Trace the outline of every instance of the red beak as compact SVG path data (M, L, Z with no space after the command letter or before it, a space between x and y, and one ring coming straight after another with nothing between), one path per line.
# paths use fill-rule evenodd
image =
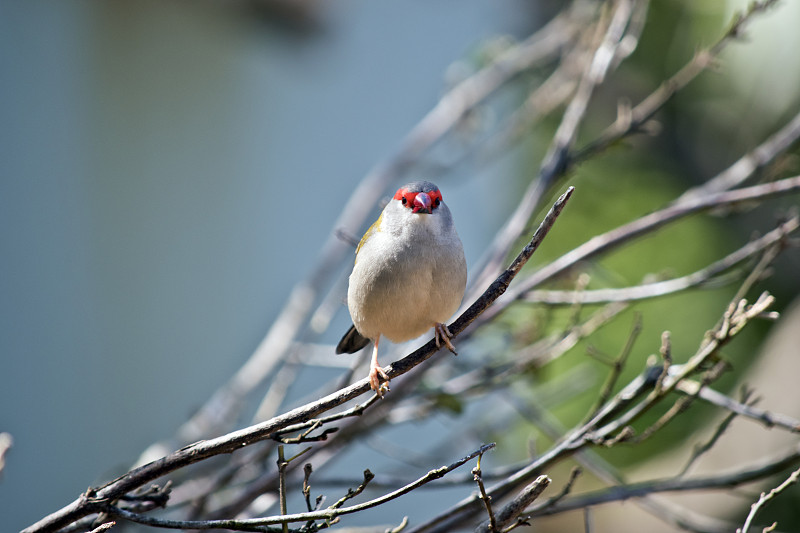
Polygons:
M414 204L412 210L415 213L424 213L431 214L431 208L432 202L429 195L423 192L416 193L414 200Z

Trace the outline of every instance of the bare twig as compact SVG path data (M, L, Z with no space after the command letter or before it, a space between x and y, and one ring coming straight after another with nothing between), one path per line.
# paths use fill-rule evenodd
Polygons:
M560 492L556 495L548 499L544 504L548 506L554 505L561 500L571 493L573 487L578 478L583 472L581 468L577 467L573 467L570 473L569 479Z
M529 347L519 350L514 359L514 364L501 376L505 377L510 374L522 372L527 369L540 367L555 360L573 348L580 340L584 339L622 313L629 306L623 302L615 302L607 305L593 314L584 322L573 327L559 336L544 339Z
M542 117L573 98L584 71L591 60L592 53L596 47L596 42L583 43L591 39L581 39L563 55L558 67L534 90L530 93L520 107L513 112L497 134L488 140L485 146L479 150L478 159L485 160L504 150L529 132L534 123ZM624 35L617 46L610 67L615 68L634 51L638 45L640 36L645 24L649 1L634 2L633 11ZM604 27L604 21L598 20L594 25ZM594 33L592 29L587 28L585 34Z
M304 466L304 471L303 486L302 491L306 503L307 511L311 512L317 509L320 502L318 500L316 505L312 507L311 500L311 488L309 483L310 477L313 471L312 463L306 463Z
M287 506L286 487L286 468L291 462L308 452L311 448L306 448L295 455L288 459L285 459L283 445L278 445L278 458L277 462L279 481L279 505L281 514L284 515L288 512ZM288 533L288 526L285 522L282 528L284 533Z
M798 464L800 460L800 450L796 447L781 455L764 460L759 463L724 473L695 478L676 477L627 484L578 495L564 500L555 506L546 506L546 501L534 507L530 512L531 516L551 515L591 506L663 492L679 492L727 488L743 485L778 473Z
M700 270L682 277L629 287L579 291L533 290L522 296L525 301L555 305L569 305L577 301L586 304L603 303L619 301L629 301L657 297L704 285L723 272L761 252L772 245L783 241L800 226L800 219L794 216L775 229L743 246L725 257Z
M699 198L671 205L597 236L560 257L524 279L511 290L488 312L483 315L482 321L489 321L506 309L510 302L520 298L533 288L571 268L575 265L674 221L687 216L714 208L786 194L800 190L800 175L773 182L741 189L712 194Z
M510 502L503 507L497 514L497 521L495 527L499 528L503 531L510 531L506 527L520 515L528 506L532 504L551 483L551 479L545 475L541 475L528 485ZM485 523L476 528L476 533L489 533L498 530L489 528L489 524Z
M278 459L277 463L279 476L279 506L281 515L284 515L288 513L286 498L285 473L286 467L289 463L284 459L284 449L283 445L278 445ZM283 533L287 533L288 528L288 524L283 524Z
M728 428L737 415L737 413L732 412L722 419L709 439L705 443L695 445L691 456L687 461L684 466L678 474L679 477L684 476L701 456L713 448L713 447Z
M765 292L755 303L749 306L744 300L734 300L728 307L719 326L692 357L684 364L680 365L677 371L664 379L660 388L652 390L646 400L633 407L622 415L595 431L589 438L601 442L610 435L615 434L641 416L655 404L657 399L664 397L667 393L671 392L681 380L696 372L701 366L705 364L725 345L733 338L748 321L768 308L772 303L774 299Z
M339 509L349 500L354 498L363 492L374 477L374 474L367 468L363 473L363 479L356 489L349 489L347 494L329 507L331 509Z
M700 186L688 190L678 198L677 202L687 201L707 194L731 189L741 184L757 172L771 163L778 155L783 153L800 138L800 112L787 123L787 124L761 144L740 158L735 163Z
M587 111L589 102L596 86L602 82L612 66L616 64L615 57L632 15L635 2L631 0L617 0L616 8L601 43L596 50L584 73L575 95L566 109L561 122L554 136L553 142L544 158L540 174L542 181L547 182L563 172L563 167L567 160L567 155L575 140L578 129Z
M633 503L652 515L668 523L687 531L709 533L727 533L732 529L726 524L722 527L715 521L695 514L672 503L652 495L636 499ZM582 449L573 454L573 459L607 485L612 486L627 483L618 469L603 459L591 449ZM515 402L515 407L522 412L542 431L555 441L560 439L568 432L556 417L546 411L535 402L530 402L521 409L519 402ZM571 492L571 485L576 479L578 469L574 468L566 485L561 493L545 501L542 505L551 505ZM523 523L527 516L523 515L517 519Z
M273 438L277 438L283 435L306 429L306 430L319 428L327 423L343 419L349 417L357 417L362 415L364 411L380 399L377 395L373 395L363 404L358 404L344 411L323 417L316 418L283 428L272 435Z
M584 533L591 533L592 529L592 507L586 507L583 512L584 522Z
M616 383L633 348L634 343L641 331L642 327L642 318L640 313L636 313L631 331L624 346L619 355L612 363L612 369L600 393L597 401L594 406L590 411L590 416L596 413L602 405L606 403L611 394Z
M116 522L112 521L110 521L102 524L93 529L92 529L90 533L102 533L111 529L115 524L116 526Z
M266 526L296 522L316 520L333 520L341 516L358 512L381 505L408 493L421 486L444 476L474 458L494 447L493 443L484 446L452 464L431 471L409 484L392 492L366 502L348 507L338 507L332 506L326 509L311 512L250 519L231 520L185 521L161 519L130 512L120 508L103 503L104 511L112 515L142 524L171 529L229 529L237 531L264 531ZM335 505L340 505L357 494L349 494ZM367 481L366 472L364 485Z
M688 395L678 399L670 408L667 412L662 415L650 426L637 437L634 442L638 443L648 438L661 429L674 419L681 413L688 409L696 398L694 395ZM723 361L717 361L710 369L703 373L703 381L704 386L716 380L728 367L727 363ZM660 386L658 383L654 389L654 392L659 391Z
M385 533L400 533L405 530L406 527L408 523L408 518L406 515L401 522L397 527L385 530Z
M532 215L539 206L544 195L550 188L558 177L563 175L568 154L574 143L578 129L585 115L589 101L596 87L603 79L612 66L632 13L635 0L619 0L616 4L616 9L602 41L596 50L590 63L586 66L579 86L565 112L561 122L543 160L537 176L531 181L518 206L495 237L490 248L484 255L483 265L473 283L468 298L495 277L513 244L522 234Z
M767 0L760 2L753 1L747 11L739 15L714 45L695 54L691 61L670 78L665 81L652 93L636 106L619 115L617 121L606 129L599 137L575 153L568 163L573 164L584 160L634 133L642 132L648 121L677 93L713 64L715 60L730 42L742 35L744 28L754 15L773 6L777 0ZM800 134L800 125L796 125L794 131L783 136L785 142L774 141L775 154L785 150L788 145L785 141L790 138L797 139ZM724 189L719 186L725 183L729 187L740 181L733 179L719 180L705 192L719 191ZM756 168L745 168L743 164L737 171L737 176L745 172L752 173ZM762 157L760 161L764 164L772 157Z
M661 338L661 346L659 351L662 361L662 371L655 385L655 391L660 391L664 381L668 374L673 361L672 359L671 346L671 335L669 331L663 331Z
M800 420L780 413L773 413L745 403L737 401L696 381L688 379L683 379L676 386L676 390L685 394L695 395L707 402L720 407L747 418L760 422L768 428L776 427L800 434Z
M485 486L483 482L482 473L480 465L482 456L478 457L477 465L472 469L473 479L477 483L479 491L479 497L483 502L489 518L488 533L498 533L496 518L492 506L492 498L486 493Z
M800 468L790 474L790 476L779 485L771 490L766 494L762 492L758 500L752 505L744 524L741 529L737 529L737 533L748 533L750 527L755 516L763 505L777 496L787 488L796 483L800 477ZM774 528L774 523L772 527Z

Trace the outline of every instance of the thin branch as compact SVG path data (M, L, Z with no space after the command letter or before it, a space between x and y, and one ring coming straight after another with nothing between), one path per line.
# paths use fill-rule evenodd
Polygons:
M490 321L497 315L505 310L511 302L521 298L533 288L573 267L579 263L630 241L665 225L687 216L719 207L732 205L800 191L800 175L764 184L718 193L668 206L604 233L596 236L528 276L505 294L495 306L482 316L482 322Z
M612 302L599 310L582 323L575 326L560 336L542 340L527 348L518 351L514 359L514 363L508 372L521 372L527 369L541 367L557 359L566 353L581 341L621 314L629 306L625 302Z
M701 185L688 190L678 198L677 202L687 201L708 194L732 189L741 184L757 172L771 163L778 155L783 153L800 138L800 112L777 132L751 151L747 153L726 169Z
M752 505L744 524L741 529L737 529L737 533L747 533L756 515L762 506L777 496L790 486L796 483L800 477L800 469L797 469L785 480L778 486L770 490L770 492L766 494L762 492L758 500Z
M497 514L497 520L496 527L500 528L504 531L508 531L506 527L520 515L526 508L532 504L551 483L551 479L545 475L541 475L528 485L510 502L501 509ZM488 523L483 523L475 529L476 533L493 533L498 530L490 528Z
M650 426L632 441L638 443L648 438L661 429L683 412L689 408L696 398L694 395L688 395L678 399L673 405ZM728 364L724 361L717 361L712 367L703 374L703 384L705 386L718 379L724 370L728 368ZM659 385L657 384L654 391L659 391Z
M425 490L436 490L444 488L450 488L458 486L473 486L476 482L474 475L471 471L469 474L458 475L454 474L440 480L436 483L424 486ZM384 475L376 475L369 485L374 489L388 489L401 487L409 483L408 479L400 476ZM481 479L484 481L502 479L506 477L518 469L522 465L518 464L497 468L490 471L481 470ZM329 477L315 481L315 485L325 487L339 487L355 484L353 477Z
M561 122L542 162L537 176L531 181L518 206L494 238L489 249L484 255L483 265L475 279L472 290L467 291L471 295L495 277L515 241L522 235L534 212L539 206L544 195L558 178L564 174L567 156L575 141L578 129L583 120L591 97L596 87L604 78L608 71L614 64L614 59L633 11L634 0L618 0L616 4L616 9L602 41L585 69L578 89L566 109Z
M291 433L305 429L318 428L328 423L350 417L358 417L362 415L364 411L378 401L381 397L374 395L369 398L364 404L358 404L344 411L323 417L316 418L286 427L274 433L271 437L276 438L286 434Z
M674 293L706 284L723 272L761 252L776 243L785 241L787 236L800 227L800 218L793 217L761 237L750 242L723 258L702 269L688 275L672 279L622 288L599 289L579 291L533 290L522 296L525 301L536 303L544 303L552 305L570 305L577 301L584 304L590 304L647 299Z
M306 503L307 511L311 512L315 510L319 507L321 500L317 500L316 505L312 506L311 501L311 487L309 483L310 477L313 471L313 467L311 463L306 463L304 466L304 474L302 492Z
M592 507L586 507L583 512L584 524L584 533L591 533L592 529Z
M644 130L648 121L679 91L685 87L700 74L713 65L715 60L730 42L742 35L744 28L754 15L773 6L778 0L768 0L760 2L753 1L746 12L738 16L716 43L710 47L695 54L692 60L671 77L663 82L657 89L636 106L619 115L615 123L610 126L593 141L575 153L569 161L570 166L584 160L633 134ZM786 143L775 142L775 149L785 150ZM800 128L793 133L795 140L800 134ZM737 180L725 180L731 187ZM742 167L737 172L749 170ZM721 185L724 181L718 181L716 185ZM711 192L715 186L704 192ZM762 158L764 162L772 158ZM752 173L755 168L749 169Z
M612 363L612 369L600 393L597 401L590 411L590 417L595 414L611 395L619 377L621 374L628 357L632 351L635 340L638 338L642 328L642 318L640 313L636 313L634 319L631 331L628 336L626 343L619 355Z
M526 97L525 101L514 111L496 133L486 141L485 145L479 148L476 158L482 163L505 150L528 133L538 120L574 97L583 72L587 69L581 65L588 64L593 50L587 50L587 46L582 43L585 39L579 41L564 53L558 67ZM637 48L640 36L645 24L650 1L634 3L633 12L625 32L616 49L611 65L614 69ZM592 34L592 29L586 28L585 33ZM594 25L602 25L603 21L599 21Z
M296 454L289 459L285 459L283 445L277 446L278 456L277 464L279 480L279 505L281 514L283 515L287 514L286 476L286 468L291 462L308 452L311 448L306 448ZM288 533L288 526L284 522L283 527L283 533Z
M113 521L111 521L102 524L93 529L92 529L90 533L103 533L107 531L113 527L117 523Z
M661 338L661 346L659 351L662 361L662 371L655 385L655 390L660 392L664 380L668 374L673 361L672 357L671 340L671 333L668 331L663 331Z
M363 492L374 477L374 474L367 468L363 473L363 479L356 489L349 489L346 495L330 506L329 509L340 509L348 501L354 498Z
M660 388L652 390L645 401L638 404L611 422L593 432L586 437L600 443L610 435L615 434L640 417L652 407L658 399L662 398L672 391L681 380L694 373L735 336L748 321L764 311L772 304L774 299L764 292L759 299L749 307L744 300L734 301L728 307L719 326L692 357L685 364L673 366L678 368L664 379Z
M578 478L582 473L581 468L577 467L573 467L570 473L569 479L562 489L560 493L550 498L543 503L547 506L551 506L554 505L561 500L571 493L574 485Z
M281 515L288 514L286 496L285 473L286 467L289 463L284 458L284 445L278 445L278 461L277 461L279 480L279 506ZM288 528L287 524L283 524L283 533L288 533Z
M684 394L696 395L702 400L742 416L761 423L768 428L777 427L796 433L800 433L800 420L780 413L773 413L745 403L737 401L696 381L688 379L682 379L676 386L676 390Z
M385 533L400 533L405 530L408 524L408 518L409 517L405 516L397 527L385 530Z
M488 533L498 533L497 521L492 506L492 498L486 493L485 486L483 482L482 473L480 465L482 456L478 456L477 466L472 469L473 479L477 483L479 491L479 497L483 502L489 518Z
M408 493L421 486L444 476L474 458L493 448L496 444L492 443L482 446L477 450L449 465L432 470L423 476L403 487L392 492L366 502L348 507L336 507L332 506L326 509L310 512L259 518L232 520L186 521L160 519L127 511L113 506L104 504L104 511L112 515L142 524L169 529L229 529L237 531L261 531L265 530L264 526L268 526L296 522L307 522L313 520L333 520L340 516L354 513L378 506ZM348 494L339 504L354 496Z
M540 174L545 182L552 180L552 177L563 173L563 168L567 160L567 155L577 136L578 129L587 111L589 102L597 85L603 82L604 78L615 63L615 57L633 13L634 3L640 3L632 0L619 0L615 2L616 8L602 41L595 51L591 61L588 65L580 82L577 91L564 113L562 120L554 136L553 141L544 158Z
M712 449L730 425L732 421L736 418L737 414L732 412L722 419L715 429L713 433L707 441L701 444L696 444L693 449L692 454L678 474L678 477L684 476L700 457Z
M557 514L596 505L635 498L662 492L681 492L730 488L761 480L797 465L800 461L800 450L796 447L781 455L731 472L696 478L688 478L676 477L632 483L586 493L566 499L554 506L547 507L543 504L535 506L530 513L531 517Z

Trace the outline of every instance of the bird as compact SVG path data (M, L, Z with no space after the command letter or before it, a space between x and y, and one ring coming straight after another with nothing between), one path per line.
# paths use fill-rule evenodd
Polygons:
M451 213L436 185L428 181L414 181L399 188L357 245L355 263L349 279L347 303L353 324L336 347L336 353L355 353L371 343L373 347L369 373L370 387L382 398L384 386L387 391L389 378L378 362L378 347L382 336L397 344L416 338L433 328L437 349L444 345L456 355L451 339L452 335L445 322L456 312L462 301L467 281L467 270L463 246L454 226Z

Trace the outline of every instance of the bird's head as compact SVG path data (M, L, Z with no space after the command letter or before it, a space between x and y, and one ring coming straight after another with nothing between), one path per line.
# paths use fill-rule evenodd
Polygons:
M395 251L406 247L410 249L427 250L452 242L460 242L453 226L452 216L437 186L427 181L417 181L407 184L397 190L391 201L387 204L379 217L365 233L356 250L357 258L369 242L379 242L378 248L385 246ZM378 235L383 235L382 239L371 240Z
M399 188L392 199L399 201L402 206L416 214L431 214L438 208L442 201L442 195L437 186L430 182L424 181L416 181Z

